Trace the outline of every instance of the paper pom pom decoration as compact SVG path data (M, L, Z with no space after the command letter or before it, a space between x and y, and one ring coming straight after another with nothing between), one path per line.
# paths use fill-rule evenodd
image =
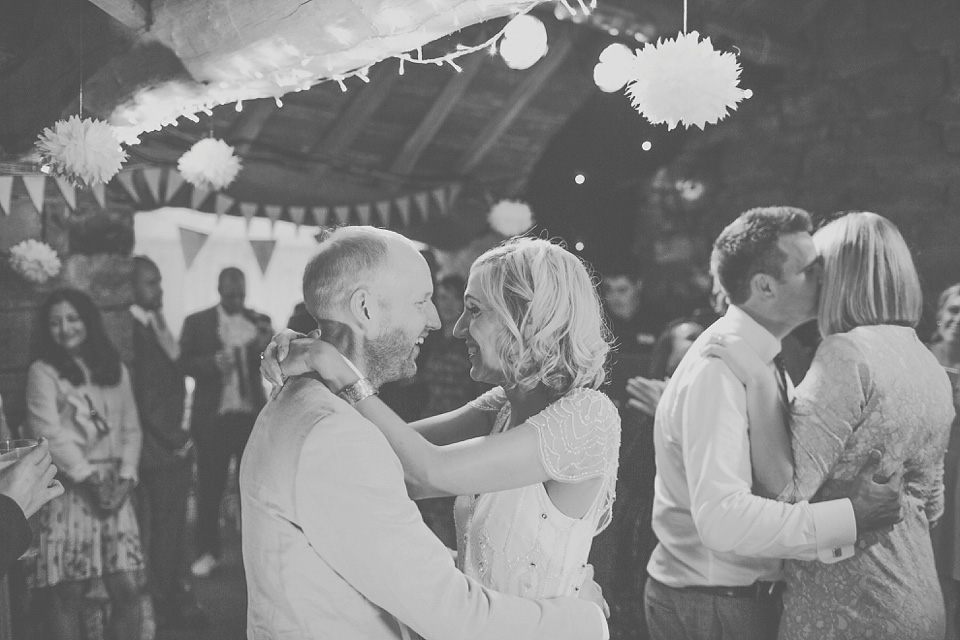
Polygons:
M631 76L626 90L634 107L653 124L666 123L671 131L678 124L703 128L706 123L712 124L727 116L728 110L735 110L739 102L753 93L738 87L741 69L734 54L715 51L708 37L701 41L697 30L685 34L681 33L674 39L659 40L656 45L648 44L636 53Z
M226 187L234 181L241 167L241 159L234 154L234 148L220 139L206 138L199 141L188 151L182 155L178 161L178 169L185 180L196 187L211 190L220 190Z
M21 242L10 249L9 264L16 273L26 280L35 284L42 285L59 273L61 267L61 263L57 254L49 245L33 239L29 239Z
M517 201L503 200L496 204L488 214L488 221L491 227L498 233L504 236L510 237L522 234L533 226L535 222L532 212L528 204Z
M64 178L75 185L81 183L91 186L108 182L120 169L126 157L112 127L107 123L94 119L82 119L76 115L66 120L60 120L55 123L53 128L46 128L39 137L37 147L46 173Z

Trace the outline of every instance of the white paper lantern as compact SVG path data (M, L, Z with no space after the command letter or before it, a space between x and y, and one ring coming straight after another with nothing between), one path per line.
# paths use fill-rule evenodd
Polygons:
M548 45L546 28L540 20L530 15L521 15L510 22L504 30L504 34L500 41L499 52L505 63L512 69L523 70L530 67L546 55Z
M653 124L667 123L669 130L682 123L685 127L696 126L702 129L708 123L715 123L726 116L729 110L735 110L739 102L751 96L752 92L738 87L741 69L734 54L715 51L708 37L701 42L698 31L685 34L681 33L674 39L659 40L656 45L649 44L636 53L631 76L627 90L634 107Z

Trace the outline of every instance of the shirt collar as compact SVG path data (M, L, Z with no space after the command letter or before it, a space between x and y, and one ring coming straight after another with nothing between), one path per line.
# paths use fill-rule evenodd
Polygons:
M144 326L149 326L151 313L137 304L130 305L130 311L134 318Z
M743 338L750 346L754 348L764 362L771 362L776 355L780 353L782 346L780 341L770 332L743 310L735 305L730 305L724 317L726 323L732 332Z

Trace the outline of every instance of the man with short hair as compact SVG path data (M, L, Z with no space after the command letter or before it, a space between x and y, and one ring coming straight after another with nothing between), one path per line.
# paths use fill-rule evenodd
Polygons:
M245 307L246 285L244 273L235 266L221 270L218 281L220 304L188 316L185 320L181 337L181 365L185 373L195 379L191 419L191 432L196 443L199 492L197 523L197 559L190 569L197 578L209 575L219 565L221 549L219 522L220 505L227 483L230 461L233 457L239 463L257 415L265 403L265 394L259 371L259 355L270 339L272 332L269 317Z
M780 611L781 558L833 562L852 556L858 533L891 525L900 520L900 484L881 484L874 481L875 465L864 469L853 484L850 497L826 502L785 504L753 495L745 388L723 361L702 355L703 347L718 337L737 336L757 351L781 382L781 392L788 396L793 388L778 362L783 337L816 314L822 266L810 233L811 223L808 212L790 207L769 207L749 210L722 231L714 245L710 266L731 303L724 316L708 328L688 351L667 386L657 408L654 432L657 471L652 525L660 541L648 564L649 577L645 590L645 611L652 639L771 640L777 637Z
M304 272L304 296L308 309L319 322L324 335L365 377L335 394L313 376L291 378L259 416L241 465L243 552L248 591L247 637L251 640L305 640L324 637L340 640L391 640L421 636L427 640L589 640L609 637L600 607L584 599L566 598L539 601L497 594L458 572L449 553L424 523L414 502L408 498L401 463L378 428L351 407L386 382L415 374L418 345L429 332L440 327L428 265L412 243L398 234L370 227L344 227L334 232L323 244Z
M175 623L198 627L206 622L206 616L194 600L181 573L181 557L185 540L187 503L192 477L193 443L183 425L185 393L184 375L178 366L179 346L166 324L163 312L163 291L160 270L147 256L134 256L133 303L129 308L133 330L132 360L128 363L143 434L137 506L142 541L148 569L148 584L154 603L154 613L158 629Z

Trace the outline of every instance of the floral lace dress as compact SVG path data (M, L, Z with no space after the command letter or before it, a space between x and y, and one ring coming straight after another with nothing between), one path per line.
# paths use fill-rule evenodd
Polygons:
M787 585L779 634L780 640L869 638L895 640L930 640L944 636L944 607L934 563L929 528L943 511L943 459L954 414L950 384L941 366L909 327L885 325L860 327L825 339L797 393L792 434L796 477L777 499L790 502L844 496L873 448L883 452L882 474L904 467L903 520L893 527L860 535L852 558L835 563L787 561L785 567Z
M579 519L566 516L554 506L542 483L510 490L457 498L454 510L458 539L458 565L465 574L500 592L532 598L546 598L576 594L582 583L592 540L611 521L620 441L620 419L616 407L603 393L588 389L575 389L526 421L538 431L541 463L555 481L570 483L598 477L604 478L598 494L585 515ZM499 412L492 433L504 431L510 423L510 406L502 389L494 388L469 404L474 408Z

